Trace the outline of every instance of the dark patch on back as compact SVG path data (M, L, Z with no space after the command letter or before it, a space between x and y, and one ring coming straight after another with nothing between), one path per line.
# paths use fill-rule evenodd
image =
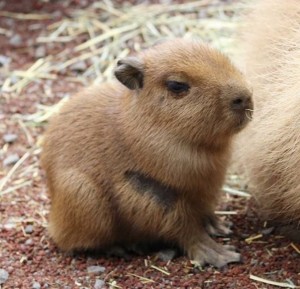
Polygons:
M149 176L144 175L140 172L134 171L126 171L125 174L126 179L127 179L138 193L143 194L147 194L154 197L155 200L161 205L169 209L176 201L179 195L179 191L174 188L164 184L157 180Z

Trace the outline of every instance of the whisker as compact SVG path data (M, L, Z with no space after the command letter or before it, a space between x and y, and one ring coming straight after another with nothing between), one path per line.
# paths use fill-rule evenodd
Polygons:
M253 119L252 114L253 113L247 113L248 111L252 111L250 110L247 111L247 108L245 114L248 119L251 120Z

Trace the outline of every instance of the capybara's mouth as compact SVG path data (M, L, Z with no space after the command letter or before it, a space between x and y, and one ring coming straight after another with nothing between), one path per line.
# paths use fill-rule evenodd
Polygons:
M239 130L243 128L246 124L252 120L253 110L254 105L251 97L247 97L241 98L243 97L236 97L238 98L234 98L231 102L231 108L234 113L234 118L236 122L237 128Z
M251 121L252 120L254 109L253 111L253 106L250 108L245 109L245 116L248 121Z
M239 112L237 116L237 130L239 131L245 127L252 119L253 113L253 108L251 107L252 108L247 108L243 111Z
M241 112L242 113L246 123L247 122L248 122L252 120L252 118L254 110L254 106L252 100L250 99L248 103L247 103L245 107Z

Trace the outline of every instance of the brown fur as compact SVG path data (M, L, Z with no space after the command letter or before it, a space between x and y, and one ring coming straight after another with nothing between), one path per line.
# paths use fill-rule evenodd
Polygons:
M151 240L160 240L177 245L185 251L189 257L203 263L210 263L217 266L239 260L239 255L213 241L207 232L221 233L229 231L217 222L214 211L228 162L233 135L244 127L247 122L246 109L252 106L250 93L242 75L224 55L198 42L177 39L153 47L136 56L119 61L115 73L117 77L125 86L117 82L107 83L91 87L72 98L52 120L45 137L42 156L42 163L47 175L50 194L52 201L49 230L55 242L64 250L105 248L117 244L125 244ZM168 80L186 82L191 86L188 91L177 94L168 90L166 84ZM240 109L232 109L235 100L244 102Z
M247 19L246 28L242 47L245 53L244 58L247 70L247 75L250 79L254 89L255 109L253 117L253 121L241 135L237 143L237 149L236 160L240 160L250 185L251 190L254 194L265 218L284 224L292 222L298 226L300 219L300 139L299 134L300 110L300 4L298 0L283 1L279 0L257 1Z

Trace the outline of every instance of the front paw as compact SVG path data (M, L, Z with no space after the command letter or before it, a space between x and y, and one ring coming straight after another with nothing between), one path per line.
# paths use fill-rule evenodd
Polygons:
M190 259L197 262L201 266L208 264L212 265L218 268L224 267L226 265L230 263L241 262L241 255L234 251L234 246L223 246L217 243L213 240L211 238L207 238L207 240L200 241L191 246L188 250L188 255Z

